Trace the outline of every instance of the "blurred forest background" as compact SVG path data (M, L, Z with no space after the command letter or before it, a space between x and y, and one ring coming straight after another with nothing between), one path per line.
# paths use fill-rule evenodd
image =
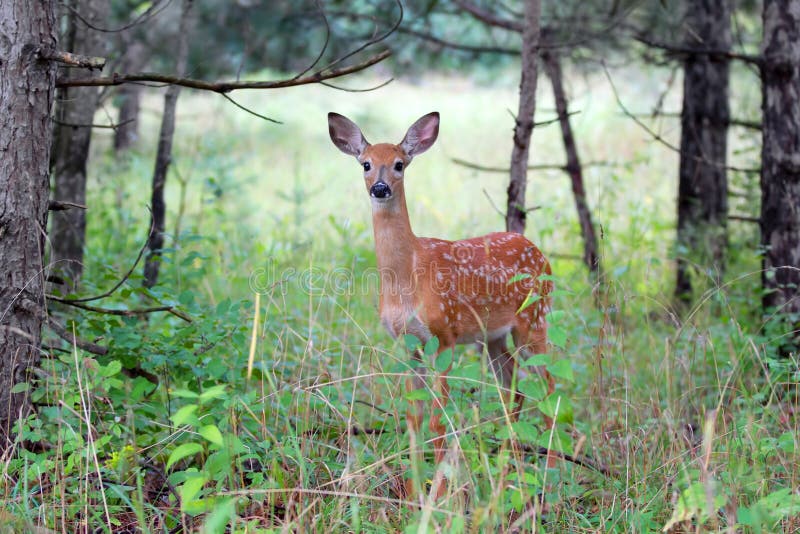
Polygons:
M4 0L0 9L0 151L0 437L2 441L1 532L738 532L800 531L800 364L800 0L583 0L235 0ZM410 465L405 413L415 396L399 386L410 373L407 339L392 340L379 322L370 208L358 165L330 144L326 115L331 110L356 120L369 140L399 142L410 123L430 110L442 113L439 140L406 174L410 218L417 235L457 240L507 228L525 233L551 260L557 290L549 320L550 353L537 359L558 378L555 394L523 389L529 399L520 421L513 422L480 347L458 347L452 374L448 409L448 491L443 499L405 494L403 478L420 477L423 488L437 470L429 440L422 465ZM566 460L547 470L540 448L555 446ZM556 418L554 430L542 426L542 413Z

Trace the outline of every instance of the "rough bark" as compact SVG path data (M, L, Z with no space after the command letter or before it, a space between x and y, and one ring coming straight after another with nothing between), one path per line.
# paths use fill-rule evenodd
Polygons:
M679 302L691 302L692 286L691 272L694 265L718 285L724 272L727 237L728 188L726 171L727 133L730 120L729 99L729 59L723 55L687 54L684 64L684 85L681 124L677 236L677 275L675 295ZM686 47L730 51L731 43L731 0L693 0L688 2L685 41Z
M41 326L44 315L44 280L43 257L49 190L49 159L51 140L51 109L54 94L55 68L53 62L41 60L37 54L37 47L56 45L54 1L4 0L0 5L0 106L4 123L0 131L0 450L5 450L13 438L13 425L18 418L29 413L28 392L11 393L13 385L29 380L29 370L39 362Z
M54 176L53 200L85 205L87 169L92 130L88 125L92 124L99 97L99 89L92 87L70 87L58 89L56 103L56 119L51 171ZM75 289L83 272L83 250L85 241L86 211L79 209L54 212L52 217L50 239L52 246L50 264L54 274L69 281L68 288ZM76 16L74 11L69 11L67 37L64 47L75 53L97 56L105 56L104 35L90 28ZM107 18L109 5L107 0L83 0L78 6L82 18L96 26L102 26ZM64 74L68 78L74 70L67 68Z
M181 87L177 85L170 85L165 93L164 110L160 131L152 185L151 209L152 213L148 247L149 252L144 267L144 279L143 283L145 287L153 287L157 283L161 258L161 251L164 245L166 207L164 192L167 176L172 157L172 150L175 126L175 114ZM192 0L184 0L179 27L178 42L178 50L176 58L176 76L181 77L185 74L188 58L188 45L189 17L192 5Z
M590 211L586 197L581 164L569 117L568 102L563 83L563 77L560 60L555 49L543 50L541 56L544 69L551 83L566 156L566 170L570 177L572 190L578 216L584 247L583 260L592 275L598 279L601 275L601 268L598 251L598 242Z
M761 177L762 202L760 219L762 246L764 250L762 280L765 291L763 306L766 313L777 312L784 317L795 332L787 341L794 344L794 350L800 345L800 335L796 332L800 324L800 235L800 0L765 0L763 10L763 42L762 46L763 122L762 168Z
M540 45L540 18L541 4L540 0L526 0L522 36L520 93L518 111L514 131L510 171L510 178L507 194L506 229L512 232L524 233L526 220L525 196L527 181L527 170L531 135L533 130L537 81L537 63Z
M114 136L114 149L117 153L127 150L133 146L139 137L139 116L141 97L143 86L138 84L124 84L119 88L118 96L120 103L117 125ZM121 72L136 72L142 69L146 63L145 46L137 40L126 45L125 54L120 67Z

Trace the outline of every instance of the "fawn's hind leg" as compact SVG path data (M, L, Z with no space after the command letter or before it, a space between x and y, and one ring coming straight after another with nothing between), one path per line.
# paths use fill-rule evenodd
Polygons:
M506 342L505 335L488 341L487 348L490 360L490 365L495 375L505 389L508 390L514 385L514 375L517 374L517 380L525 375L518 367L518 363L514 355L510 352ZM522 396L516 391L512 399L509 394L504 393L503 396L509 404L513 404L511 411L511 416L513 420L517 420L519 411L521 407Z
M522 355L526 358L538 354L545 354L547 351L547 324L543 321L538 321L533 325L522 323L512 329L512 334L515 344ZM553 377L547 370L545 366L541 365L532 368L547 384L547 396L555 391L555 382ZM547 457L547 468L555 467L558 456L554 454L552 450L548 450ZM550 431L554 428L554 420L547 415L543 415L543 419L547 430Z

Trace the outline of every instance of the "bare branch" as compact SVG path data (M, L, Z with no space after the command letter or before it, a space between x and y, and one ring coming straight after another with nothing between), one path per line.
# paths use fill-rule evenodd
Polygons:
M108 348L79 338L70 333L52 317L48 317L47 323L51 330L57 334L62 339L68 343L76 346L81 349L96 355L106 355L108 352Z
M133 119L126 120L120 123L104 124L79 124L71 123L59 120L54 117L50 119L55 123L64 126L74 128L86 128L109 129L115 130L118 128L133 121Z
M653 40L646 36L641 34L637 34L632 37L641 43L653 48L664 50L670 54L678 57L696 55L707 55L714 58L720 58L736 60L755 65L761 65L763 58L759 55L752 55L739 53L723 50L707 49L683 46L678 46Z
M520 49L491 46L469 45L445 40L431 34L408 28L401 28L397 31L423 39L450 49L476 53L492 53L510 55L520 55Z
M78 10L71 6L69 2L59 2L60 5L66 8L70 11L84 24L88 27L96 31L106 33L116 33L121 32L142 23L148 19L162 11L169 6L172 0L157 0L152 3L150 7L137 17L131 22L118 28L111 29L99 27L94 25L85 18L81 14ZM162 9L156 9L160 7Z
M454 3L466 11L476 19L491 26L505 29L520 33L522 32L523 26L520 22L500 17L481 8L469 2L461 0L454 0Z
M132 266L122 278L110 289L104 293L96 296L79 298L74 298L69 300L70 303L83 303L102 299L111 295L128 280L128 279L136 268L146 249L147 245L147 239L141 248Z
M365 69L389 57L393 53L388 50L367 59L361 63L337 69L324 69L307 76L295 79L292 78L272 81L243 81L213 82L156 73L114 74L110 77L78 79L59 79L56 83L56 87L93 86L106 86L119 85L127 83L137 83L150 82L181 86L199 90L205 90L220 93L225 93L241 89L275 89L317 83L327 80L351 74Z
M71 202L65 201L50 200L48 206L48 211L64 211L75 208L77 209L88 210L87 206Z
M738 215L732 214L734 215L728 215L728 219L731 220L754 223L761 223L760 218L756 217L742 215Z
M394 25L385 32L368 40L360 46L338 58L319 71L320 72L324 72L372 45L382 41L391 35L399 28L404 16L404 10L401 0L396 0L400 13Z
M737 119L733 118L728 121L730 125L737 126L758 131L762 131L762 126L760 122L741 119ZM633 113L636 117L645 118L661 117L674 118L681 118L681 112L667 111L658 111L655 114L651 113Z
M84 68L91 70L102 70L106 63L106 59L102 57L87 56L54 49L50 47L40 47L37 51L39 57L43 59L57 62L68 66Z
M608 70L603 63L604 72L607 78L618 105L623 113L631 119L651 136L655 140L672 150L680 154L681 152L680 148L671 143L654 131L636 116L627 109L622 101ZM746 173L760 173L760 169L735 167L724 165L719 162L700 157L695 157L695 159L717 167L723 167L728 170Z
M498 167L486 166L464 160L457 158L450 158L453 163L472 169L484 172L495 173L509 173L509 167ZM535 165L528 165L527 170L558 170L568 172L568 166L565 164L539 164ZM581 167L612 167L617 165L614 162L600 161L584 162Z
M67 305L88 311L109 315L130 317L133 316L145 315L158 312L168 312L190 323L194 321L188 315L172 306L168 305L138 309L114 309L97 307L81 303L75 300L58 297L54 295L46 295L47 300L55 301Z
M485 45L473 45L454 42L446 40L433 34L402 26L396 28L397 32L413 36L450 49L479 54L488 53L510 55L520 55L519 49ZM368 19L373 20L373 17L355 12L345 11L330 11L329 13L334 16L346 17L352 19Z

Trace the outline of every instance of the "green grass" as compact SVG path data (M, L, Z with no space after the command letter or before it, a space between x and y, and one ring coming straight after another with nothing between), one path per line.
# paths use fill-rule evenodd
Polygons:
M334 110L357 120L369 141L399 141L412 121L433 109L443 113L439 142L409 168L406 177L411 220L417 234L456 239L501 229L503 223L486 196L502 207L507 177L457 167L451 157L502 167L510 157L512 120L507 110L516 108L515 75L509 74L482 88L462 79L432 78L414 85L398 82L371 93L346 93L322 87L236 94L242 104L285 123L282 127L256 119L212 95L181 95L174 165L168 188L170 238L159 287L142 291L140 270L103 306L134 308L161 302L180 304L193 323L163 313L143 320L67 311L79 336L111 347L108 356L97 357L64 345L45 361L33 394L40 413L24 423L21 436L37 447L19 448L3 463L4 520L11 531L41 526L64 532L92 529L162 532L183 528L211 532L346 531L487 532L514 529L560 532L647 532L660 530L674 517L678 531L738 530L765 532L798 529L798 415L798 362L775 358L776 327L760 319L755 229L732 224L732 258L724 287L709 287L683 321L671 312L677 154L654 141L620 113L603 78L573 79L573 120L583 159L615 164L586 170L587 189L595 220L603 229L602 252L609 279L603 289L593 288L579 260L581 245L567 176L555 171L529 175L528 202L542 207L529 214L527 235L551 257L558 289L552 326L567 336L549 355L560 376L556 398L528 403L520 423L510 424L495 380L474 347L459 347L451 379L446 498L438 502L424 494L410 500L402 491L404 477L424 489L437 474L428 435L408 435L404 381L411 368L403 340L393 341L378 323L376 286L364 274L375 265L368 198L356 162L340 154L328 139L326 113ZM94 294L111 286L130 266L144 240L160 97L148 96L138 149L121 160L113 160L109 135L98 130L93 147L85 294ZM511 435L530 448L551 441L540 416L558 400L560 420L555 440L559 448L592 457L612 470L605 475L566 461L548 471L542 458L505 440ZM629 108L644 112L665 84L664 76L625 71L615 79ZM536 130L531 163L563 161L556 125ZM260 293L260 321L256 330L253 375L247 376L256 292ZM158 374L159 385L123 375L119 365ZM732 139L732 153L746 161L753 138ZM552 117L549 91L541 87L538 120ZM666 119L657 128L676 142L679 125ZM678 109L675 91L668 93L665 107ZM369 86L376 79L348 80L348 86ZM539 493L545 494L545 510L533 506Z

